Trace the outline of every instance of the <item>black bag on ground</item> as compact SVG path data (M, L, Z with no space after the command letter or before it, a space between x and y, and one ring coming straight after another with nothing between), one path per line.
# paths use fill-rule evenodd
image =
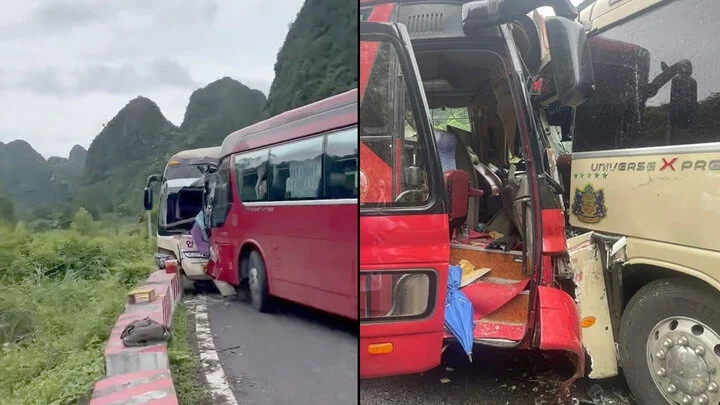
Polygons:
M166 326L153 320L146 316L144 319L136 320L127 325L121 334L121 340L126 347L131 347L146 346L169 341L171 336L170 329Z

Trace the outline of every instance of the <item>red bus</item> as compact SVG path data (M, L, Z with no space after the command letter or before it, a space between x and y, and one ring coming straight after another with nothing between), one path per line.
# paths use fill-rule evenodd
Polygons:
M438 366L445 345L455 340L444 328L448 266L460 264L467 279L485 275L463 289L475 308L473 342L480 345L567 351L573 355L581 374L585 359L581 342L580 322L573 297L559 286L555 263L567 254L562 188L551 162L546 133L539 120L545 105L568 109L583 102L593 87L586 40L582 27L573 20L578 13L568 0L547 1L499 0L499 8L492 8L493 2L452 0L360 0L361 33L360 60L360 377L367 378L422 372ZM551 44L552 64L543 63L540 30L528 13L541 6L553 6L558 17L547 18L547 39Z
M357 229L358 177L357 90L353 90L281 114L228 135L222 144L221 158L216 169L209 179L208 203L210 210L211 263L207 271L213 278L236 288L247 282L252 304L258 311L268 311L271 297L278 297L348 318L357 319Z

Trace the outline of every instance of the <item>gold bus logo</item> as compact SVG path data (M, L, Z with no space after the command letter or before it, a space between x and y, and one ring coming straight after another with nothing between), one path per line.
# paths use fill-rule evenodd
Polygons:
M575 189L574 202L572 208L572 213L581 221L587 223L599 223L607 214L607 210L604 199L604 191L600 189L596 191L591 184L586 184L583 189Z

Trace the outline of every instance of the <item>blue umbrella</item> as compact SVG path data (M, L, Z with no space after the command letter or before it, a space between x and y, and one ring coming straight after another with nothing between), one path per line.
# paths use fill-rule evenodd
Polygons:
M462 269L458 266L449 266L445 312L444 325L455 337L468 355L470 362L472 362L473 330L474 329L473 314L473 307L471 303L465 295L460 289L462 274Z

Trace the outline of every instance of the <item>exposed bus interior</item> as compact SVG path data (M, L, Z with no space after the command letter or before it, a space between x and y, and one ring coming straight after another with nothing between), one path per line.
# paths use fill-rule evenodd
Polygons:
M497 30L481 38L454 38L439 40L413 41L417 61L430 109L440 159L445 173L453 169L465 172L469 175L472 196L468 196L468 217L454 219L450 224L451 235L450 264L463 268L463 292L473 304L475 325L474 338L476 342L501 345L519 342L525 334L529 311L529 277L523 270L523 237L525 205L530 199L514 103L508 75L510 70L505 42ZM538 69L540 52L533 48L531 38L536 38L533 22L529 19L512 25L516 45L523 56L526 69Z
M169 192L167 196L166 211L165 218L166 224L165 228L168 232L185 234L190 232L194 224L195 217L203 207L204 201L204 188L200 185L193 185L188 187L184 187L175 192Z

